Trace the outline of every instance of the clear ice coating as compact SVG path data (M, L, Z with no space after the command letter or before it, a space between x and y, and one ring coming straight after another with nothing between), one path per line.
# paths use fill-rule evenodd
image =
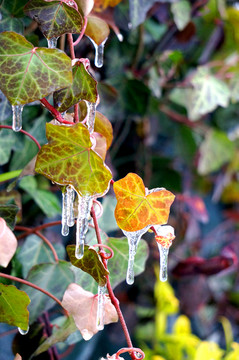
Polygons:
M167 281L167 272L168 258L169 248L165 247L164 248L161 244L157 243L159 249L160 257L160 280L163 282Z
M90 37L90 39L93 44L95 48L95 58L94 62L96 67L101 68L103 66L104 52L104 47L106 42L108 38L107 38L99 45L97 45Z
M104 328L104 295L106 290L106 286L100 286L99 284L98 289L98 299L97 310L97 314L96 325L98 330L103 330Z
M77 219L76 236L76 243L75 256L77 259L81 259L83 257L84 253L84 245L86 234L88 230L88 220L90 213L92 202L92 197L90 196L78 196L78 215Z
M74 212L74 206L75 192L72 186L70 185L66 187L67 199L67 223L68 227L70 227L74 226L75 221Z
M29 330L29 325L27 329L28 330L23 330L19 327L18 326L18 330L21 335L26 335L27 334Z
M61 219L62 227L61 232L63 236L67 236L69 233L69 227L67 223L68 218L67 214L68 206L68 195L67 190L63 192L62 193L62 221Z
M87 104L88 112L86 122L88 129L91 135L92 132L93 134L94 128L95 119L96 107L96 103L86 102Z
M12 129L17 132L21 130L22 128L22 113L24 105L12 105L12 115L13 113L12 122Z
M48 47L49 48L53 49L57 47L57 43L58 37L54 37L50 39L47 39Z
M134 282L134 261L138 245L139 242L143 234L147 232L150 227L151 226L148 226L140 230L133 232L129 232L122 230L126 237L127 237L129 246L129 254L128 267L127 271L126 282L130 285L132 285Z

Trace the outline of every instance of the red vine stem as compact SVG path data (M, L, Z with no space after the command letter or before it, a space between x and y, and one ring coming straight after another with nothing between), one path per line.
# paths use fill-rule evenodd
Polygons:
M85 32L87 25L87 21L88 23L87 17L84 17L84 21L85 19L84 25L80 34L75 42L73 42L73 43L74 48L77 44L78 45L82 38Z
M67 34L67 38L70 50L71 59L74 60L75 58L75 54L73 40L72 34ZM79 112L78 103L74 105L74 122L77 123L79 122Z
M61 113L56 110L46 99L47 98L44 98L40 100L40 101L44 107L46 107L50 112L56 120L64 124L69 124L71 125L75 123L67 121L62 117Z
M63 307L61 301L52 294L45 290L30 282L26 280L13 276L3 273L0 272L0 277L6 278L11 280L14 281L19 282L36 289L36 290L40 291L46 295L51 298L61 306L64 310L65 313L66 311Z
M142 356L138 359L143 360L145 357L145 355L143 351L139 348L123 348L119 350L118 350L116 354L116 358L119 357L120 354L128 352L128 353L135 352L139 353Z
M41 146L37 140L36 138L26 131L21 129L20 132L26 135L32 140L33 140L39 149L40 150L41 150ZM7 125L0 125L0 128L11 129L12 131L12 127Z
M106 276L107 280L107 287L109 295L110 298L112 303L115 307L122 327L127 343L129 348L133 348L132 342L130 336L125 320L120 308L118 299L115 296L112 288L110 282L109 276ZM97 219L94 208L92 205L91 211L91 215L93 219L96 234L97 240L99 245L102 245L102 239L101 241L100 231ZM107 270L107 261L102 256L102 260L105 267ZM131 355L132 360L136 360L137 358L134 354L133 352Z
M102 247L108 249L110 252L110 254L106 254L106 253L102 251L103 252L100 252L101 257L102 257L107 260L108 260L114 256L114 252L112 248L111 249L108 245L102 244L95 244L90 246L95 247L100 247L100 248Z
M42 234L38 231L34 231L34 233L42 239L48 246L51 250L53 254L54 258L57 263L59 262L59 259L55 249L49 240Z

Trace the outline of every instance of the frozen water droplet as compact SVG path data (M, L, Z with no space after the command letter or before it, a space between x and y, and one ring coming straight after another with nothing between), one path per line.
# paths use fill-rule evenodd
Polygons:
M28 330L23 330L19 327L18 326L18 330L21 335L26 335L27 334L29 330L29 325L27 329Z
M147 232L150 227L151 226L148 226L140 230L133 232L129 232L122 230L126 237L127 237L129 245L129 256L128 267L127 271L126 282L130 285L132 285L134 282L134 260L136 253L138 244L143 234Z
M74 205L75 193L73 187L69 185L66 190L67 192L67 225L70 227L74 226L75 221L74 212Z
M117 37L120 42L122 42L124 38L122 34L121 33L117 33Z
M65 192L62 192L62 218L61 223L62 221L62 227L61 232L63 236L67 236L69 233L69 228L67 222L67 214L68 200L68 196L67 191L63 191Z
M90 37L90 39L93 44L95 48L95 58L94 62L96 67L101 68L103 66L104 54L104 47L106 42L108 38L107 38L99 45L97 45Z
M160 280L163 282L167 281L167 270L168 258L169 248L165 247L164 247L158 243L157 242L158 246L160 255Z
M64 119L65 118L66 112L67 111L65 111L61 113L61 115Z
M22 128L22 113L24 105L12 105L12 111L13 115L12 122L12 129L17 132L21 130Z
M103 330L104 328L104 296L106 289L106 287L104 286L98 286L98 296L97 313L97 320L96 325L98 330Z
M96 109L96 103L86 102L87 104L88 112L86 122L88 129L90 133L91 134L94 130L95 117Z
M90 213L92 202L92 197L90 196L78 196L78 215L77 219L76 238L76 243L75 256L77 259L81 259L83 257L84 253L84 245L86 234L88 230L88 220Z
M48 47L49 48L53 49L57 47L57 43L58 37L54 37L50 39L47 39Z

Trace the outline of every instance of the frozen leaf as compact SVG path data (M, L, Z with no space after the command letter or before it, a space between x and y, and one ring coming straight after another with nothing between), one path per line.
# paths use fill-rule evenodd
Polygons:
M96 143L96 145L94 146L94 150L105 162L105 159L107 151L107 147L106 138L100 134L95 132L94 131L93 135L95 139Z
M4 32L0 34L0 41L1 45L0 50L0 86L3 93L5 94L12 105L22 105L42 98L55 91L70 85L72 81L71 60L65 53L57 49L36 48L22 36L13 32ZM14 73L12 70L14 67Z
M106 276L109 275L109 271L105 268L102 262L100 257L97 252L94 248L87 245L85 245L84 255L81 259L77 259L75 256L75 245L68 245L67 248L67 252L71 262L75 267L77 267L91 275L100 286L104 286L106 283Z
M14 255L17 248L17 240L15 236L11 230L10 230L5 221L3 218L0 218L0 265L4 267L7 267L13 256Z
M233 157L235 151L235 147L233 142L228 139L227 135L223 131L212 129L208 131L204 140L200 146L200 156L198 166L198 171L200 175L205 175L215 171L219 170L221 166L230 161Z
M91 11L93 8L94 4L94 0L75 0L78 5L78 8L83 12L84 16L88 16Z
M110 31L108 24L103 20L95 16L88 16L88 21L85 33L86 37L87 36L92 40L93 40L95 44L99 46L101 44L106 40L109 35Z
M62 302L63 307L73 316L75 322L77 327L80 331L84 339L87 340L91 339L91 337L99 331L96 326L97 310L97 296L85 290L76 284L72 283L68 287L64 294ZM107 324L118 321L118 317L115 308L112 304L109 297L105 295L105 301L104 308L105 306L104 324Z
M102 135L106 138L107 145L107 149L109 149L113 140L113 129L111 123L104 115L97 111L96 110L95 119L94 131Z
M133 173L129 173L126 177L114 183L114 190L118 202L115 211L115 215L118 226L123 230L131 232L143 229L144 228L149 225L162 225L167 223L171 204L174 200L175 196L170 192L164 189L156 189L147 195L147 193L142 179L137 175Z
M68 3L61 1L52 1L36 0L32 0L27 3L24 9L25 13L39 24L40 29L46 38L49 39L60 36L66 33L80 33L83 25L83 18L81 14L75 9L75 2L72 1L73 6L70 5L70 0Z
M97 91L97 82L88 72L84 62L79 60L75 64L72 69L73 78L73 82L71 86L65 89L60 90L54 93L54 101L55 107L59 110L57 111L63 112L67 110L72 106L76 104L81 100L85 100L92 103L96 103L98 94Z
M6 204L4 205L0 204L0 218L3 218L6 222L8 227L12 230L14 229L16 221L16 216L18 212L19 208L16 205L12 204Z
M27 307L30 302L28 295L23 291L18 290L14 285L8 285L0 284L0 322L7 323L7 324L19 327L23 330L28 330L29 313Z
M41 150L38 154L35 171L45 176L54 182L60 185L72 185L77 193L81 196L101 196L107 192L110 180L112 178L110 170L105 166L103 161L100 156L91 149L92 145L90 139L90 134L86 127L83 124L79 123L70 127L46 124L46 132L49 144L43 146Z
M207 67L199 67L191 82L193 86L193 90L188 92L187 106L188 114L189 118L193 121L198 120L202 116L216 109L218 106L227 107L229 103L230 95L230 91L228 87L225 82L216 78L210 71Z
M182 0L172 3L171 8L172 14L173 12L174 21L178 29L178 30L182 31L186 27L189 22L191 18L191 6L188 0Z

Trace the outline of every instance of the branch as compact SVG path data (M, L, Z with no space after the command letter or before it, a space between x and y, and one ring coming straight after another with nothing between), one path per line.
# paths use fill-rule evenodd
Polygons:
M178 122L187 125L189 127L193 128L197 126L197 123L195 123L189 120L187 117L177 113L172 110L166 106L165 105L161 105L159 108L159 110L167 115L173 120L176 122Z
M21 129L20 132L26 135L32 140L33 140L39 149L40 150L41 150L41 146L37 140L36 138L26 131ZM11 129L12 131L12 127L7 125L0 125L0 128Z
M44 107L46 107L50 112L55 119L60 122L64 124L71 124L71 125L75 123L67 121L62 117L61 113L56 110L46 99L47 98L44 98L40 100L40 101Z

